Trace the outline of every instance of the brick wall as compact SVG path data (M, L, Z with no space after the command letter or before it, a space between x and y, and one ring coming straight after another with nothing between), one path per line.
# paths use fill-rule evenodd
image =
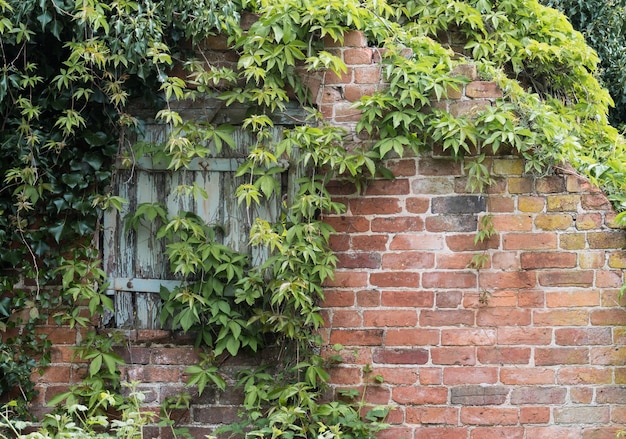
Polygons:
M393 408L388 421L393 425L380 438L434 439L547 438L611 439L626 422L626 330L626 313L618 296L626 263L626 235L613 225L614 213L602 193L566 169L552 176L536 178L523 174L524 162L515 156L490 157L488 164L497 181L484 196L466 193L463 165L437 151L417 157L396 158L387 162L397 179L373 181L360 196L346 182L336 181L332 188L337 200L347 203L348 213L325 218L338 231L331 241L340 261L335 280L326 287L325 315L328 325L323 334L330 344L342 344L345 363L331 370L335 387L365 388L366 375L382 375L383 384L367 383L366 399L373 404L385 404ZM184 367L197 361L197 355L184 338L160 331L129 333L129 345L119 350L130 365L123 370L124 378L142 381L148 404L154 407L185 387ZM348 33L343 48L329 42L329 49L342 56L349 69L345 75L328 74L309 78L322 112L332 122L352 130L359 116L350 103L382 87L378 49L368 47L362 33ZM34 375L41 393L33 411L42 413L45 401L85 375L85 366L72 360L71 348L84 334L51 325L41 329L51 333L55 343L51 366L42 376ZM197 438L209 433L214 425L235 419L242 394L209 390L200 398L195 398L191 410L174 414ZM494 84L476 80L474 67L465 65L458 71L474 80L440 106L458 115L489 104L501 94ZM498 234L482 244L473 245L479 217L490 212ZM466 268L473 255L484 250L488 256L487 266L479 272ZM225 365L230 375L255 359L237 359ZM169 431L154 429L146 437L169 437ZM224 46L214 46L217 59L227 58ZM366 365L372 366L372 374L365 374Z
M397 179L373 181L361 196L343 181L334 183L335 198L349 206L345 215L330 215L325 218L338 231L331 242L340 260L335 279L326 289L326 339L331 345L340 344L347 362L331 371L336 387L366 387L367 401L393 407L389 421L394 425L380 437L424 439L557 438L613 438L626 422L626 347L623 327L626 316L618 295L626 265L626 235L613 224L614 212L603 194L568 169L540 178L524 175L524 162L516 156L492 156L487 163L497 182L483 195L467 194L463 165L437 151L417 157L399 158L386 162ZM375 61L377 49L367 48L357 33L346 40L356 46L337 49L350 69L343 77L328 76L321 92L322 112L336 123L348 125L359 118L348 102L379 87ZM441 105L458 115L488 104L502 95L493 83L478 81L472 66L460 66L459 71L474 80ZM483 243L474 244L479 217L491 213L497 234ZM487 265L478 272L466 267L474 255L484 251L488 257ZM383 376L384 384L372 384L371 374Z

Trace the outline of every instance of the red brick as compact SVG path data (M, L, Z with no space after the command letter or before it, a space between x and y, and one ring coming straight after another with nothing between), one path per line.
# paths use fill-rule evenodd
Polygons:
M416 326L417 322L417 314L416 310L396 310L367 310L363 312L363 322L365 327L393 327Z
M388 215L400 213L401 209L398 198L382 197L360 197L355 199L351 199L349 203L351 213L355 215Z
M533 321L536 326L586 326L589 320L589 316L587 312L583 310L550 310L548 311L538 310L533 311Z
M339 233L359 233L368 232L370 229L370 221L364 217L360 216L324 216L324 222L330 225Z
M368 67L362 66L355 70L354 75L354 82L357 84L379 84L381 81L381 67L377 65Z
M477 347L477 358L480 363L485 364L529 364L531 351L530 348L502 347Z
M347 101L351 102L355 102L360 100L364 96L370 96L374 94L378 89L377 85L355 84L346 84L344 87L344 92L343 96ZM355 73L355 77L356 79L358 69Z
M507 326L523 326L531 324L531 310L515 308L490 308L492 307L478 310L476 324L480 326L491 326L496 327L501 326L505 321Z
M575 270L570 271L552 271L540 272L538 275L539 284L543 286L564 287L589 287L593 285L594 276L594 272L590 270Z
M404 195L409 194L410 190L409 183L409 179L402 179L398 178L391 180L374 180L368 184L365 190L365 195Z
M424 220L418 216L396 216L392 217L378 217L373 219L371 225L373 232L378 232L393 233L415 231L420 231L424 230Z
M601 194L594 194L582 195L581 202L583 209L588 210L600 210L604 211L611 210L612 208L611 202L607 199L606 195L599 193Z
M129 380L134 381L138 381L146 383L153 383L160 382L167 383L180 382L180 370L178 367L148 366L138 366L136 367L129 367L125 368Z
M573 424L608 423L610 418L610 407L606 406L585 406L581 407L556 407L553 413L556 424Z
M492 263L492 268L506 271L517 270L521 269L520 259L516 251L512 251L510 252L496 252L491 255Z
M497 288L510 289L514 289L518 288L522 289L533 288L536 286L536 272L481 272L479 274L479 284L481 288L490 289Z
M555 384L555 372L553 369L534 367L530 367L528 368L502 368L500 371L500 380L503 384L518 385L524 385Z
M478 384L494 384L498 382L498 368L494 367L480 367L472 366L470 367L445 367L443 373L443 381L445 385Z
M479 427L471 430L470 439L524 439L524 428L520 427Z
M425 213L429 210L430 206L430 199L421 197L413 197L405 199L406 210L411 213L416 213L418 214Z
M514 388L511 392L511 404L515 405L530 404L542 404L547 405L562 404L566 401L567 395L567 390L565 387L547 386L529 386L527 387L520 387Z
M572 402L580 404L589 404L593 400L594 392L592 387L571 387L570 390L570 398Z
M597 270L596 273L596 287L603 288L620 288L624 282L624 276L622 271Z
M583 439L612 439L619 438L621 433L622 435L624 431L624 426L606 427L595 427L585 428L583 432Z
M436 299L436 308L456 308L460 306L462 302L463 298L463 293L460 291L441 291L437 292Z
M431 424L456 425L458 421L459 408L451 407L407 407L406 412L406 422L409 424Z
M427 349L415 348L397 348L393 349L389 348L381 348L373 350L373 361L380 364L394 364L417 365L426 364L429 359L429 354Z
M350 250L350 236L346 234L342 235L331 235L329 238L329 245L332 250L336 252L345 251Z
M557 235L553 233L511 233L503 236L503 249L508 250L530 250L553 249L557 249Z
M324 293L324 298L323 307L345 307L354 306L355 302L355 295L354 291L348 290L340 290L326 289Z
M461 407L461 422L465 424L476 425L513 425L518 423L518 418L519 416L518 409L514 408L486 407Z
M448 389L443 387L435 387L404 386L400 387L396 387L392 389L392 397L393 401L399 404L413 404L417 405L428 404L446 404L448 395Z
M595 269L602 268L605 263L605 251L592 251L588 250L579 254L579 267L585 269Z
M400 253L390 253L383 255L382 266L383 269L394 270L408 270L430 268L434 268L435 264L435 254L430 252L404 252Z
M570 346L606 345L611 344L612 343L611 329L607 327L605 328L559 328L555 329L555 341L557 345Z
M500 232L513 231L531 231L533 224L532 217L529 215L521 215L498 215L494 216L492 221L495 228L497 230Z
M498 327L498 344L509 345L547 345L551 343L552 339L552 328L518 327Z
M429 271L424 273L422 283L425 288L475 288L477 284L477 278L475 273L464 271Z
M577 254L570 252L523 252L521 255L521 268L526 269L555 268L572 268L576 266L577 262Z
M494 345L496 342L496 333L495 329L461 328L463 329L444 329L441 333L441 345L472 346L481 346Z
M390 244L390 250L438 250L443 248L443 237L439 235L427 235L415 233L416 234L399 234L394 236Z
M556 292L546 292L546 306L551 308L558 307L579 307L600 306L600 292L597 290L584 290L580 291Z
M446 243L449 249L456 252L465 251L475 251L498 248L500 240L499 235L494 235L490 238L487 239L482 242L474 243L474 241L476 234L472 234L446 235Z
M467 268L472 259L475 254L468 253L464 253L444 254L438 253L440 254L436 254L436 264L437 268L444 269L463 269ZM489 268L489 262L486 267L484 268Z
M626 364L626 347L592 347L590 354L590 363L593 365L618 365L620 366Z
M504 196L489 196L487 200L487 206L489 212L497 213L501 213L514 212L515 208L515 202L513 198Z
M433 329L388 329L385 336L384 343L387 346L417 346L438 345L440 341L440 331Z
M384 383L390 385L414 385L418 384L419 375L416 368L407 368L403 367L401 368L395 366L391 367L377 367L372 370L372 376L382 376Z
M339 287L343 288L350 287L364 287L368 285L368 273L351 270L349 271L336 271L334 274L334 279L329 279L324 282L324 286L329 287Z
M547 424L550 420L550 408L542 406L535 407L531 406L520 407L520 424Z
M474 324L474 312L470 310L420 310L419 322L421 327L438 326L453 326L466 325L470 326Z
M361 368L357 367L345 367L332 367L328 369L330 376L330 382L335 385L358 385L362 383L362 378L363 372Z
M527 437L534 439L580 439L581 431L580 427L571 427L549 426L539 426L535 427L527 427L526 429Z
M353 235L351 239L351 248L356 251L382 251L386 250L388 240L390 236L381 234L379 235Z
M400 277L397 273L389 272L383 272L381 273L370 273L370 283L375 286L382 287L392 287L396 288L407 287L419 287L420 281L420 273L404 272Z
M418 171L420 176L439 176L462 175L462 163L453 159L442 159L420 156L418 163Z
M473 81L468 84L465 89L466 96L474 98L498 98L502 97L502 91L495 82L485 81Z
M589 364L589 349L584 347L573 347L571 348L535 348L535 364L539 366L552 366L562 364Z
M339 84L344 84L352 82L353 73L354 69L349 66L346 72L342 72L338 75L331 71L326 71L324 77L324 84L328 85Z
M621 308L613 308L611 309L603 309L593 310L591 314L591 323L594 325L603 325L622 326L626 324L626 310Z
M424 427L418 429L415 434L415 439L467 439L468 433L467 428L463 427Z
M381 302L382 306L393 307L412 307L416 308L421 307L432 307L434 302L434 293L430 291L421 291L383 291Z
M600 368L586 367L562 367L558 369L557 378L557 382L564 385L605 384L611 384L612 380L612 371L609 369L604 367Z
M351 252L349 253L336 253L337 259L337 268L340 269L364 268L376 269L381 268L381 254L370 252Z
M343 46L348 47L367 47L367 38L364 33L365 32L360 31L356 31L352 30L345 33L344 35Z
M197 363L199 360L198 352L190 347L174 347L170 348L166 347L158 347L160 348L151 349L152 353L151 360L151 364L170 365L188 365Z
M441 385L443 381L442 380L442 368L432 368L424 367L419 369L419 374L420 384L425 386L428 385Z
M475 347L443 347L431 348L431 356L433 364L446 365L471 366L476 364Z
M358 311L352 309L348 310L338 309L340 310L334 310L332 314L332 328L357 327L363 327L363 319L361 315ZM371 325L365 325L368 326L373 326Z
M43 370L43 374L35 373L31 374L31 381L38 383L70 383L71 366L67 365L63 365L59 366L52 365L47 367Z
M333 344L341 344L347 346L377 346L382 344L383 336L383 329L370 329L366 330L331 330L330 343Z
M43 327L36 327L36 334L46 334L48 341L55 345L60 345L64 344L71 345L75 345L77 342L77 335L78 331L65 326L60 327L54 326L47 326Z
M622 425L626 424L626 406L614 406L616 407L612 407L611 416L611 421L615 423L622 424Z
M626 399L626 388L623 386L601 386L596 388L596 403L601 404L622 404Z
M527 291L523 290L518 292L518 306L526 308L537 308L545 306L545 292L538 290L529 290Z
M356 293L357 301L357 305L360 307L376 307L380 306L381 302L381 294L379 290L371 289L369 290L361 290Z

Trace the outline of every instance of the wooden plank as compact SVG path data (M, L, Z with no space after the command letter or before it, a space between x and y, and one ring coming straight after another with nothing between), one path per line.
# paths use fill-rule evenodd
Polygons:
M170 290L185 284L182 281L176 280L156 279L128 278L119 277L117 278L110 279L110 288L114 291L140 292L153 293L159 293L162 286Z

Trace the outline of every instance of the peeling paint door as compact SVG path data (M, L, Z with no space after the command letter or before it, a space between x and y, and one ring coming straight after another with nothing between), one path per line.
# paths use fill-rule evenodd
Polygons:
M119 328L142 329L159 329L160 289L162 285L169 289L181 284L170 272L164 243L156 238L159 223L145 224L135 229L125 228L125 218L143 203L161 203L167 206L168 218L184 211L192 212L200 216L207 223L218 226L222 233L218 238L222 243L251 256L253 263L259 263L265 256L260 250L248 248L250 224L256 216L273 222L279 215L282 196L276 196L262 209L247 211L244 205L239 206L234 193L245 177L235 177L236 170L247 155L250 146L256 142L256 138L241 129L233 133L237 146L236 150L222 151L219 157L194 160L188 168L175 171L168 170L165 165L155 163L149 158L139 160L131 169L118 169L112 184L113 193L129 201L121 212L110 210L104 217L103 247L104 267L109 279L109 294L114 295L115 311L105 323ZM164 125L147 126L145 142L164 143L167 134ZM206 190L209 196L205 199L194 199L190 196L180 196L177 187L195 184ZM292 171L280 173L282 192L288 190L288 180L296 181L288 176ZM282 138L282 128L278 127L272 132L272 140L277 141Z

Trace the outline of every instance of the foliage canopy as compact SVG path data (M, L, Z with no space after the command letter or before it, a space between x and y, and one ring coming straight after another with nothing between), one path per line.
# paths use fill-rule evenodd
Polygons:
M93 316L111 307L97 253L102 210L119 208L125 201L107 191L117 157L132 166L139 153L166 155L172 170L183 168L192 160L231 146L231 127L182 119L177 101L212 98L250 108L242 126L258 138L238 174L250 178L238 191L237 200L248 208L277 195L272 181L280 157L311 171L299 183L299 192L276 223L256 218L250 237L252 245L267 248L270 256L261 266L251 266L248 258L216 242L214 229L197 218L184 214L172 217L157 206L143 206L128 222L139 227L145 219L164 222L158 236L166 241L172 269L180 276L212 280L162 293L164 320L198 334L197 343L210 352L200 365L190 368L191 384L201 391L208 385L222 386L213 356L284 345L282 380L261 369L242 377L250 423L259 436L271 436L278 430L300 435L336 435L344 424L343 436L370 436L384 412L379 410L370 415L375 427L359 423L355 408L316 402L327 377L324 359L316 353L316 330L322 323L318 305L324 280L331 276L336 261L327 244L331 229L317 218L318 211L342 211L345 207L332 201L325 184L338 173L360 182L380 171L381 159L410 150L418 152L438 141L458 157L478 149L465 163L471 189L479 191L492 181L482 161L505 145L526 158L527 172L543 172L566 161L603 188L618 208L626 208L624 139L608 124L607 113L612 100L596 79L599 59L561 13L530 0L365 0L269 0L73 1L0 0L0 115L1 172L4 184L0 197L0 265L4 273L0 320L7 334L1 348L22 375L32 367L14 355L24 347L38 345L31 330L19 334L13 329L52 317L60 324L90 326L74 304L87 302ZM280 143L267 140L273 112L284 109L291 100L309 108L314 104L302 72L346 69L341 60L323 47L324 38L341 41L346 31L362 30L373 46L385 48L381 69L389 86L356 104L363 113L357 129L369 134L371 140L349 149L341 130L325 123L313 109L310 123L289 129ZM496 81L505 97L472 117L451 115L430 105L468 80L452 73L455 65L475 63L483 79ZM91 364L86 382L55 400L87 401L94 410L99 407L97 394L108 385L119 385L118 358L112 351L113 340L91 334L77 353ZM237 69L220 66L187 47L215 34L224 35L238 55ZM170 135L164 143L135 147L130 139L141 134L143 124L132 104L152 105L154 118L168 127ZM463 44L450 46L440 42L444 34L459 36ZM12 289L18 279L36 279L34 288ZM257 18L249 28L241 26L241 15L252 13ZM185 77L172 75L174 64L185 65ZM10 391L16 380L0 383L0 392ZM34 388L22 383L24 396L32 397ZM61 283L60 293L49 287Z

